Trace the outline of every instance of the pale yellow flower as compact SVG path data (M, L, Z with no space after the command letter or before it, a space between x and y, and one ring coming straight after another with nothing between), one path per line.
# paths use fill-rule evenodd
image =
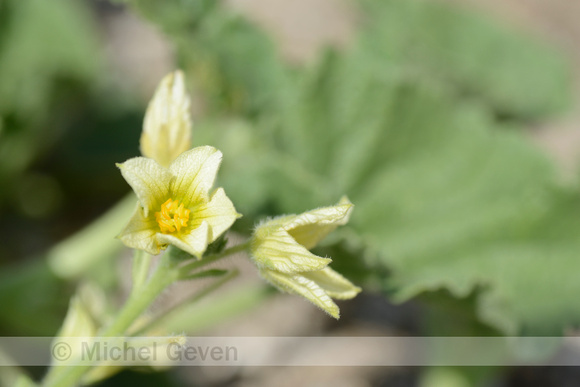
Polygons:
M268 220L257 227L251 240L250 254L259 269L260 275L280 290L300 295L321 308L335 318L339 319L339 309L332 299L349 299L355 297L361 290L341 275L328 267L331 259L317 256L308 251L340 225L346 224L349 218L352 205L347 198L343 198L336 206L321 208L300 214L284 216Z
M166 168L182 153L191 148L191 103L186 90L183 73L179 70L169 74L162 79L146 111L140 143L140 147L142 155L153 159Z
M209 243L214 241L231 226L239 215L221 187L210 193L222 158L222 153L213 147L204 146L195 148L183 153L166 168L149 158L137 157L118 165L124 178L134 190L139 200L139 204L132 218L119 237L123 243L130 247L143 250L151 254L156 254L171 244L199 258L203 255Z

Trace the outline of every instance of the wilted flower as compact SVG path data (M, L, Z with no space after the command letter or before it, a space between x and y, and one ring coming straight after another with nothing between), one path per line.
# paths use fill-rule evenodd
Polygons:
M178 70L169 74L162 79L146 111L140 145L142 155L153 159L166 168L182 153L191 148L191 117L190 113L191 103L185 87L184 76L182 72Z
M347 223L352 205L345 196L336 206L321 208L298 215L283 216L266 221L257 227L251 241L250 253L260 272L261 276L282 291L301 295L328 313L335 318L339 319L339 309L332 299L349 299L355 297L361 290L328 266L332 259L316 256L308 250L314 246L336 228Z
M171 244L199 258L203 255L208 245L228 229L239 216L223 189L219 188L210 194L223 154L213 147L205 146L195 148L183 153L166 168L149 158L137 157L118 165L124 178L134 190L139 200L139 204L131 220L119 236L122 242L130 247L140 249L154 255Z

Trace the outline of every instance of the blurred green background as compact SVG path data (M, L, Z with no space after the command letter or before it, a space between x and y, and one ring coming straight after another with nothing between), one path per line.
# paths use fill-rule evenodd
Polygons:
M242 235L264 216L298 212L335 203L346 193L356 206L350 222L316 251L331 256L335 268L366 290L358 299L340 304L344 315L337 324L299 299L263 293L253 272L245 292L220 306L193 308L192 313L214 315L202 324L193 317L172 327L193 334L232 332L242 336L249 325L257 332L284 335L348 334L353 335L572 335L580 321L580 195L577 168L580 145L580 111L577 99L580 52L580 4L566 1L474 1L470 3L430 0L287 1L245 0L141 0L108 2L103 0L0 0L0 334L5 335L54 335L77 284L88 279L101 286L112 301L123 298L123 249L113 238L126 220L114 215L105 216L94 229L83 229L130 192L114 164L137 155L143 113L159 79L177 67L185 71L194 102L194 145L213 144L225 153L219 181L244 217L234 227ZM574 379L575 370L487 369L450 370L318 370L298 375L288 370L231 370L220 373L199 369L150 374L124 372L102 385L271 385L276 373L307 387L347 380L347 385L398 386L560 386L559 377ZM104 236L103 246L87 248L81 236L92 232ZM290 310L301 317L282 324L275 317ZM68 238L83 230L72 248ZM212 332L207 326L222 321Z

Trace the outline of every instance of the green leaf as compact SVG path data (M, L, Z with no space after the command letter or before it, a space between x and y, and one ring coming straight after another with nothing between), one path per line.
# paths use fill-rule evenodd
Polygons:
M281 112L275 111L263 122L274 123L280 136L276 153L263 168L269 170L271 198L280 212L298 212L333 202L345 192L355 204L351 225L358 234L356 239L365 246L369 265L389 268L393 276L381 279L397 300L402 301L430 290L448 289L457 297L465 297L477 287L484 287L478 295L478 315L484 322L509 334L523 331L551 333L580 320L569 289L579 286L571 276L577 243L572 235L580 231L580 224L572 224L568 236L562 236L558 244L545 247L541 237L553 232L553 213L560 207L573 210L569 200L563 205L552 166L543 155L516 132L507 130L494 122L491 113L477 104L457 103L447 89L415 85L404 77L397 78L395 69L389 77L378 76L371 66L356 56L338 57L331 55L298 84L294 99L288 99ZM549 263L552 275L545 274ZM570 278L561 287L563 277Z
M62 322L69 296L67 287L54 275L43 259L38 259L15 267L4 268L0 276L0 302L2 309L0 316L0 323L6 332L10 332L14 335L27 335L50 336L55 334Z
M279 61L273 42L267 36L241 16L222 6L223 1L209 0L142 0L135 3L135 8L146 17L157 24L175 43L182 68L191 74L189 78L195 80L195 89L202 93L207 100L209 111L224 111L248 114L254 114L258 111L279 102L286 83L286 66Z
M21 116L31 115L36 116L41 109L48 107L49 97L58 79L77 79L85 80L93 76L99 63L98 48L94 27L84 6L70 0L56 0L49 3L39 0L8 0L2 9L6 22L2 27L3 33L0 49L0 113L5 114L9 113Z
M410 75L453 84L459 98L472 97L479 98L494 108L498 114L536 119L543 116L556 113L570 106L572 93L571 67L563 55L546 42L542 42L498 21L461 7L438 2L419 0L408 1L390 0L363 0L369 21L361 43L382 64L386 60L402 65Z
M96 29L89 16L86 4L72 0L58 0L47 2L40 0L4 0L0 5L0 121L4 121L0 137L0 180L3 186L10 186L9 182L28 167L38 153L50 146L62 129L62 121L57 124L64 107L69 115L73 104L79 100L79 84L86 84L93 80L100 63ZM0 199L11 191L0 189Z
M178 37L180 56L201 83L208 79L205 95L214 117L197 128L212 128L211 143L223 150L225 158L219 179L235 202L239 196L245 222L266 214L295 213L334 203L346 193L355 205L346 246L378 274L389 270L390 276L368 274L399 301L434 291L444 290L461 299L475 293L475 310L482 321L504 332L560 333L564 327L580 322L580 309L575 304L580 282L576 280L580 210L579 190L559 186L552 164L517 131L496 121L499 114L519 119L537 118L557 110L568 102L567 67L561 56L523 36L496 25L479 16L436 3L392 0L370 3L369 24L353 49L342 53L328 52L317 66L290 71L278 61L264 34L218 6L207 13L201 22L172 31L165 20L156 20ZM221 117L239 113L235 125ZM239 143L228 138L234 132Z

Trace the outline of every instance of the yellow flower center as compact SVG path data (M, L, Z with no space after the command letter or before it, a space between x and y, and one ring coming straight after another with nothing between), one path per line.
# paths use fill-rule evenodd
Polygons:
M178 200L172 200L171 198L161 205L161 211L155 213L155 217L162 233L171 233L177 231L179 232L182 227L186 227L189 219L190 210L185 208L182 202L180 205Z

